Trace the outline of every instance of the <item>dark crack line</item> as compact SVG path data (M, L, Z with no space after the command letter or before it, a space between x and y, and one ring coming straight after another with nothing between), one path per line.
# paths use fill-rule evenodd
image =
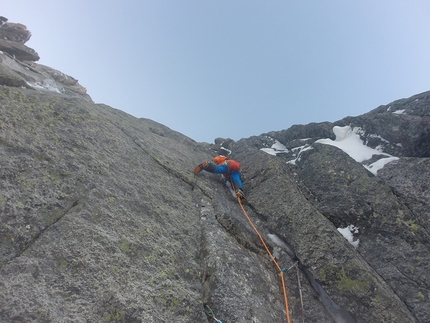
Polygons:
M141 146L139 144L138 146L146 153L159 165L163 168L170 174L175 177L181 180L193 188L194 187L193 183L190 182L185 178L177 171L173 169L168 167L162 163L147 150Z
M416 281L410 277L397 267L394 263L390 262L389 262L403 277L409 281L414 283L415 284L419 287L421 287L421 283L420 283ZM425 288L427 289L427 285Z
M57 218L54 222L49 225L48 225L43 229L28 242L21 250L17 257L20 257L33 243L39 239L42 234L59 221L73 208L79 204L79 200L75 201L74 201L69 208L65 210L65 212Z
M409 197L397 191L397 190L390 186L393 195L397 197L407 209L410 213L410 218L414 220L415 221L420 218L411 207L414 203L412 203L408 202L408 199L414 201L416 205L422 202L418 199L413 198L415 197ZM427 228L422 225L420 222L420 226L426 235L430 235L430 233L427 229ZM423 245L426 246L426 244Z
M80 200L78 199L72 203L70 207L65 210L64 213L59 216L54 222L49 225L48 225L43 229L38 232L19 252L18 254L9 260L4 264L0 264L0 268L1 268L6 265L13 261L15 259L19 257L32 245L51 227L57 223L60 220L74 207L78 205Z
M260 220L266 223L267 223L268 219L267 216L264 215L258 211L257 210L248 200L246 204Z
M397 296L399 301L403 303L406 308L408 309L410 314L418 321L419 321L416 315L415 314L416 311L415 310L413 307L408 305L408 304L398 293L391 285L391 284L387 282L384 278L381 277L385 283L389 286L394 295L396 295ZM391 262L389 263L404 277L408 280L413 282L419 286L421 285L419 284L407 276L395 265Z
M194 188L194 183L193 183L185 178L182 174L177 171L173 169L168 167L161 162L147 149L142 145L135 139L123 130L124 133L131 138L136 145L143 151L153 160L160 166L165 169L168 173L177 178L181 180L190 186L193 191Z
M196 188L195 187L199 188L202 193L212 201L212 197L194 181L191 181L186 178L180 173L174 169L170 168L161 162L153 155L149 149L148 149L142 144L134 137L121 128L121 131L127 136L144 152L155 162L164 169L171 175L179 179L185 183L190 186L192 191Z

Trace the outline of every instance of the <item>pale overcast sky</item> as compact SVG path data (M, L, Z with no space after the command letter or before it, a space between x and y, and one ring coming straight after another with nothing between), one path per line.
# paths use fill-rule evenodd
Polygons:
M106 104L135 116L152 119L186 135L197 141L213 142L216 137L238 139L289 128L293 124L338 120L344 117L359 115L395 100L430 90L430 0L323 0L294 1L286 0L108 0L0 0L1 15L13 22L25 24L32 33L32 38L25 44L37 51L41 58L38 63L50 66L78 79L95 102Z

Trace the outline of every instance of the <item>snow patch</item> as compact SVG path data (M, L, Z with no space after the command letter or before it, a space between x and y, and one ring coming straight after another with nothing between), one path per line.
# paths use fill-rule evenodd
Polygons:
M335 140L328 139L320 139L314 142L334 146L340 149L346 153L357 162L362 163L367 160L371 159L375 155L382 156L386 156L373 163L370 165L363 165L367 170L376 175L378 171L388 163L398 159L398 158L383 152L383 146L379 144L376 148L372 148L366 145L361 138L360 134L364 136L366 131L359 127L354 127L353 129L349 126L340 127L340 126L333 127L333 132L336 136ZM287 162L288 163L294 165L301 160L302 153L308 150L313 149L311 145L307 144L289 150L282 144L278 141L269 148L261 148L261 150L271 155L275 156L280 153L292 153L292 156L296 158ZM370 134L369 138L377 138L385 143L390 144L389 141L376 134ZM301 141L305 141L308 139L298 139Z
M273 155L275 156L280 153L286 153L290 151L282 144L277 140L275 140L275 143L269 148L263 148L259 149L271 155Z
M353 225L349 225L345 228L337 228L338 231L343 235L345 239L347 239L350 244L354 246L354 248L357 248L359 244L359 239L358 239L354 241L354 237L353 234L355 233L356 235L359 231L358 228Z
M383 158L373 163L368 166L364 165L365 168L367 169L376 176L378 171L379 170L383 168L386 164L399 159L398 157L390 157L386 158Z
M326 144L338 147L359 163L371 159L373 155L384 155L390 158L383 158L374 163L369 166L362 165L374 174L386 164L399 158L390 155L382 151L382 146L377 146L376 148L372 148L365 145L358 134L359 133L363 133L362 129L358 127L352 128L348 126L343 127L335 126L333 129L334 134L336 135L336 139L334 141L330 139L322 139L315 141L318 143Z
M390 142L379 135L371 134L369 134L368 137L372 138L376 138L388 144L390 143Z
M376 154L390 155L384 153L380 150L371 148L365 145L358 134L361 130L361 128L357 128L352 129L348 126L342 127L336 126L332 129L336 137L334 141L330 139L320 139L315 142L335 146L347 153L351 157L358 162L362 162L369 159Z
M298 147L293 148L292 150L294 153L293 156L298 156L293 160L291 160L286 163L288 163L294 165L296 164L296 162L301 160L301 154L305 151L313 149L311 146L306 144L306 145ZM295 152L298 151L297 155Z
M270 234L269 232L268 236L272 242L278 246L278 247L285 248L285 243L275 234Z
M224 151L228 154L221 154L225 156L226 156L230 155L232 151L230 149L223 147L222 147L219 149ZM223 143L224 145L224 142L222 142L221 145L222 146Z
M34 88L43 89L41 90L46 90L59 93L61 94L62 93L58 87L55 81L47 80L46 80L42 82L27 82L28 85Z

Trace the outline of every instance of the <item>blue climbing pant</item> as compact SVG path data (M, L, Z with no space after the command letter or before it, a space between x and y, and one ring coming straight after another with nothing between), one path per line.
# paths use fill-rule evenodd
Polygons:
M220 165L216 166L215 171L214 173L227 175L228 176L231 178L231 181L234 186L235 190L236 189L238 188L243 189L243 185L241 179L240 171L233 171L229 170L227 165L225 163L224 165Z

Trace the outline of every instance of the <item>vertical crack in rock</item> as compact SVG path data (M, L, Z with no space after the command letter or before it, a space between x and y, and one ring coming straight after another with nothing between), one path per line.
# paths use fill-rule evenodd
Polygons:
M352 317L350 313L335 303L323 288L314 278L310 271L303 265L299 261L299 266L300 270L304 273L310 283L317 294L319 299L324 306L327 311L333 319L335 323L356 323L357 321Z
M353 318L351 314L333 301L321 285L315 279L312 274L305 265L303 265L297 256L295 251L292 246L280 238L275 234L270 234L269 236L272 241L277 245L285 250L292 260L297 262L299 268L303 273L306 277L311 285L318 296L318 298L324 307L333 319L335 323L356 323L357 321Z

